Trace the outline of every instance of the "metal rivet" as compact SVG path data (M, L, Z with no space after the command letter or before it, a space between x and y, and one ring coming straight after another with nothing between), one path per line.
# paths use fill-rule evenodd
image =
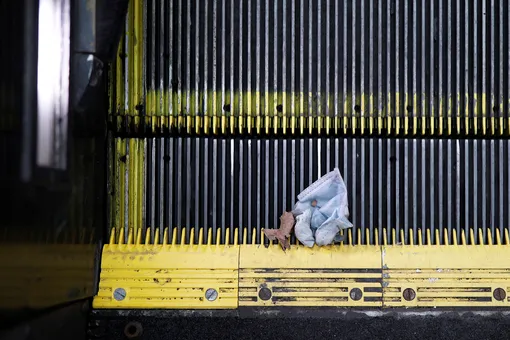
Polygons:
M363 294L362 293L361 289L357 288L352 288L350 292L350 298L355 301L357 301L361 299Z
M504 289L500 288L496 288L493 293L494 300L501 301L505 300L506 296L506 291Z
M124 300L126 296L126 292L125 289L121 288L116 288L113 295L115 300L120 301Z
M124 333L127 338L135 338L141 336L143 332L143 328L141 324L138 322L130 322L125 326L124 331Z
M415 299L416 297L416 293L414 289L410 288L406 288L403 292L403 298L407 301L411 301Z
M214 301L216 300L218 296L218 292L214 289L212 288L210 288L206 290L205 296L208 301Z
M260 299L266 301L272 298L272 293L270 289L264 287L259 290L259 294L258 295Z

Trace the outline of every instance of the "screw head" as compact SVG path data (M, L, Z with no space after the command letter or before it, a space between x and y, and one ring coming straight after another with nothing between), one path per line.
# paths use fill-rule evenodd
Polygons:
M350 292L350 298L355 301L359 301L362 297L363 294L362 293L361 289L357 288L352 288Z
M205 296L208 301L214 301L216 300L218 296L218 292L214 289L212 288L210 288L206 290Z
M124 288L116 288L113 295L115 300L120 301L124 300L126 296L126 292Z
M493 296L495 300L500 301L504 301L506 297L506 291L502 288L496 288L493 293Z
M403 292L403 298L407 301L411 301L415 299L416 297L416 293L414 289L410 288L406 288Z
M272 294L271 290L265 287L263 287L259 290L259 294L258 295L260 299L266 301L272 298Z

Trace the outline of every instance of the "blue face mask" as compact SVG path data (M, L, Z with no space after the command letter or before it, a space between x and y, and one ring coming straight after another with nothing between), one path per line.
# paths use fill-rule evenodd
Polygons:
M317 245L327 245L339 240L339 230L353 227L352 223L348 220L349 212L348 208L347 191L339 171L337 168L322 177L311 185L298 195L298 202L295 204L293 212L296 216L307 212L307 217L298 226L296 222L296 235L299 240L299 233L308 235L309 233L302 231L307 227L304 222L308 220L308 213L310 215L308 228L312 231ZM306 243L302 242L304 244L310 246L310 241L308 237ZM310 214L306 211L310 210Z

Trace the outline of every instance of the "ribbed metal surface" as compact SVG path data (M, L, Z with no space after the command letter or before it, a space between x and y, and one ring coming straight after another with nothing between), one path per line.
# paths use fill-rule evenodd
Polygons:
M254 1L228 0L199 1L195 0L133 0L116 68L111 71L117 90L112 92L112 121L116 130L135 132L149 131L164 132L171 128L180 128L187 132L224 133L316 133L424 135L500 135L509 133L510 53L510 6L506 0L434 0L359 0L353 1L317 0L258 0Z
M487 242L487 230L503 232L510 224L510 140L427 140L405 139L278 139L149 138L145 139L116 139L116 147L111 154L114 166L110 175L110 190L113 195L111 225L120 228L143 228L177 227L179 238L184 227L189 238L189 229L203 227L212 228L214 241L218 232L229 228L232 236L234 227L256 229L256 243L262 242L260 229L278 227L278 217L285 211L291 209L299 192L318 178L335 167L340 169L348 189L351 219L356 228L362 228L362 233L353 236L353 243L374 243L375 229L381 239L383 227L387 229L388 239L392 239L391 233L396 230L396 242L417 242L417 230L422 229L424 236L430 228L433 243L444 243L445 231L452 237L452 229L469 235L469 228L473 229L476 242ZM484 240L479 240L479 230L483 230ZM252 242L252 234L248 231L248 242ZM435 234L436 229L440 231L438 240ZM366 228L371 236L366 238ZM399 234L404 230L404 240Z

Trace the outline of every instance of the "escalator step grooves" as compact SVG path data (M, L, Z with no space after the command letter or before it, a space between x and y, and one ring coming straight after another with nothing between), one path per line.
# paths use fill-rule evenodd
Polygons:
M346 184L349 198L350 218L356 228L362 228L361 234L353 233L353 244L374 244L374 230L378 231L378 244L382 244L383 228L387 230L389 241L391 232L396 231L396 243L417 243L417 232L420 228L424 234L430 229L433 244L444 244L445 230L451 244L452 231L469 233L472 228L476 242L488 242L488 229L494 239L498 228L502 236L510 224L510 140L442 140L343 138L271 139L179 138L151 138L115 139L111 154L113 166L109 175L110 199L110 226L118 228L156 228L177 227L185 230L188 237L190 228L212 228L214 241L218 229L223 236L225 229L242 228L256 229L254 243L262 243L261 228L278 228L281 212L292 209L298 193L322 175L338 166ZM435 239L435 230L439 230L439 240ZM480 230L484 239L478 241ZM253 242L249 231L248 242Z
M115 65L111 69L111 99L110 122L114 132L131 134L176 131L204 134L320 135L329 134L387 136L500 136L509 134L510 115L510 8L505 0L493 0L490 5L484 0L443 2L418 0L402 1L259 0L255 1L225 0L203 1L179 0L133 0L131 4L124 35Z

